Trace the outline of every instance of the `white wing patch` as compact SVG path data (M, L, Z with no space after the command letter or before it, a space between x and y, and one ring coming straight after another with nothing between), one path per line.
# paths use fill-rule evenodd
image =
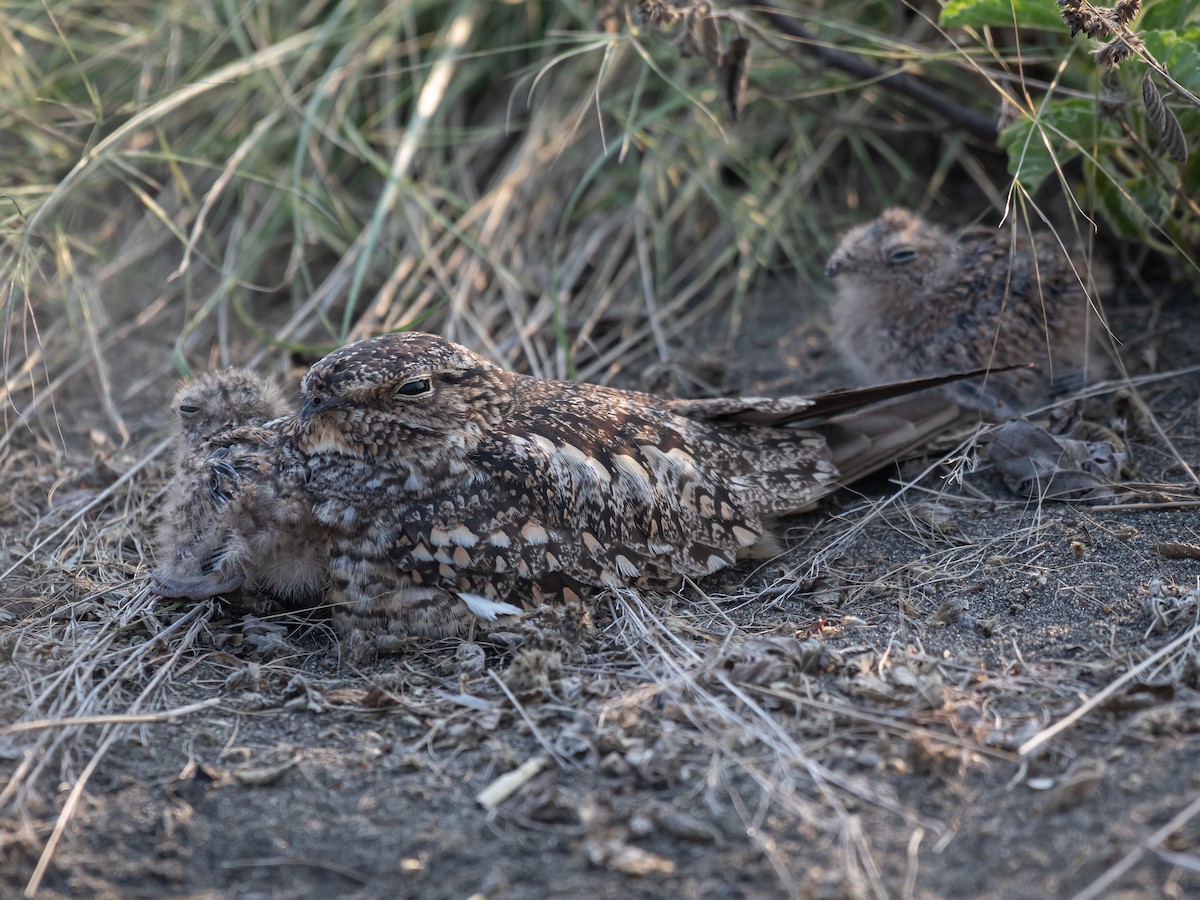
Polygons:
M524 611L520 608L508 603L488 599L480 595L466 592L459 592L458 595L466 605L472 614L486 621L495 621L497 617L504 615L522 615Z

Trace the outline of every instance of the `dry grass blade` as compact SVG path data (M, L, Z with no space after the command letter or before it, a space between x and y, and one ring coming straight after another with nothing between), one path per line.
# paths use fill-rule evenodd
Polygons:
M144 724L169 721L201 711L217 704L221 701L215 697L207 700L155 713L133 714L113 714L90 716L81 716L39 720L22 722L0 729L0 737L26 732L65 728L80 726L103 725Z
M1160 828L1155 831L1146 841L1146 847L1137 847L1112 866L1082 890L1072 896L1070 900L1091 900L1108 895L1112 887L1121 877L1132 869L1149 849L1158 848L1173 834L1181 829L1200 814L1200 796L1196 796L1186 807Z
M278 63L303 50L320 34L318 28L296 34L246 59L239 59L214 72L206 79L173 93L134 116L90 149L57 185L32 216L25 231L26 240L38 235L38 227L97 164L140 130L193 101L205 93Z
M1050 740L1070 728L1148 670L1197 642L1200 637L1200 624L1196 624L1165 646L1152 653L1093 695L1067 715L1028 739L1017 750L1019 756L1028 757L1040 749Z

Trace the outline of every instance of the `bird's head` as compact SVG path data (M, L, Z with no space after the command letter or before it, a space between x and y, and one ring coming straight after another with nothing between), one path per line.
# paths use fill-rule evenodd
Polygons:
M181 453L197 449L208 439L227 428L262 424L287 413L287 404L279 388L273 383L246 369L229 368L206 374L181 386L173 399L172 406Z
M941 229L924 221L912 212L901 208L894 208L886 211L875 219L853 229L846 234L827 264L826 277L838 279L840 287L877 285L892 286L908 290L918 289L930 282L939 266L939 261L948 251L951 241Z
M393 333L353 343L330 353L311 368L301 383L303 406L297 418L294 441L303 453L331 452L366 458L397 455L412 458L428 447L469 454L481 437L499 422L512 402L512 375L481 356L461 346L429 333Z

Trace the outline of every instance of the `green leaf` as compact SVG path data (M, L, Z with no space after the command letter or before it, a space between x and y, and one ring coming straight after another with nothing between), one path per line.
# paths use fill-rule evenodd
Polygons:
M1060 167L1084 150L1094 150L1099 140L1117 137L1117 124L1098 115L1095 101L1082 98L1054 101L1047 103L1036 120L1025 118L1008 125L1000 134L999 143L1008 153L1008 171L1032 192L1055 169L1055 160Z
M1145 175L1128 180L1119 186L1110 181L1101 173L1097 173L1095 194L1098 207L1109 225L1117 235L1128 240L1145 241L1155 224L1166 226L1171 212L1171 195L1157 176Z
M1138 242L1145 242L1148 224L1143 217L1134 215L1131 204L1126 202L1117 185L1110 181L1101 173L1097 173L1094 196L1097 207L1113 234L1122 239Z
M939 25L944 28L971 26L1016 26L1020 28L1063 30L1064 26L1053 0L949 0L943 8L939 20Z
M1142 17L1132 26L1141 31L1168 30L1181 28L1193 22L1200 21L1200 6L1193 0L1158 0L1158 2L1144 3Z
M1175 32L1171 31L1147 32L1143 34L1147 49L1160 63L1164 64L1173 79L1194 95L1200 96L1200 29L1190 29L1185 31ZM1184 132L1185 140L1192 154L1200 152L1200 111L1174 94L1158 75L1153 75L1154 82L1160 88L1164 99L1174 112Z
M1166 67L1172 78L1195 94L1200 94L1200 27L1183 31L1157 31L1147 32L1142 35L1147 49L1151 55Z

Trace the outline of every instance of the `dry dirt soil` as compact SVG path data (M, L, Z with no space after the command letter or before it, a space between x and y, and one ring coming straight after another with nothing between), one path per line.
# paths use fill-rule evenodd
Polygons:
M1125 436L1139 481L1175 484L1174 490L1121 493L1094 505L1017 499L991 471L939 466L901 493L893 471L795 521L788 556L667 597L607 597L588 609L540 610L518 629L407 649L360 666L344 661L320 617L253 615L235 602L167 607L146 592L154 506L166 472L161 458L131 474L127 455L95 433L101 411L72 410L64 390L57 415L72 453L48 466L36 441L10 450L3 475L0 606L0 760L0 896L15 897L35 882L39 897L877 897L1200 896L1200 510L1189 484L1200 461L1200 378L1194 372L1142 385L1152 418L1125 395L1104 394L1089 403L1089 419ZM763 296L748 311L725 387L781 389L795 371L835 371L823 356L820 324L778 320L778 298ZM1118 314L1135 372L1167 372L1197 363L1200 334L1196 297L1132 304ZM162 439L167 383L160 408L131 419L138 453ZM114 500L87 506L115 484ZM914 480L930 459L902 470Z

